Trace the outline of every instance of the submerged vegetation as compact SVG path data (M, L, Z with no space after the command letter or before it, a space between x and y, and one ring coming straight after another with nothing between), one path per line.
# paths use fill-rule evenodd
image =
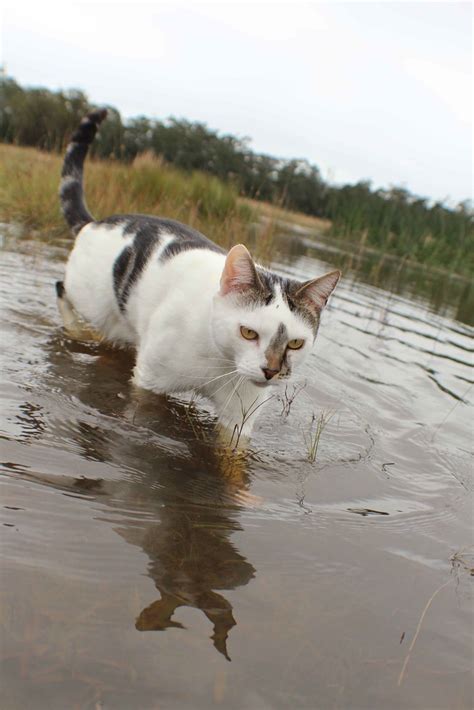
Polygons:
M404 188L375 189L366 181L340 187L325 183L317 167L302 159L284 160L251 151L248 139L226 134L222 135L203 124L175 118L160 120L142 116L123 121L116 108L109 107L109 116L93 146L93 156L116 162L112 171L111 163L96 163L89 168L88 193L98 206L97 214L135 210L162 212L205 229L211 237L221 241L228 224L218 230L213 220L230 220L235 227L235 215L243 216L243 207L237 208L238 195L317 217L325 221L326 231L335 238L356 242L359 248L369 247L391 254L468 275L474 267L474 238L472 205L466 201L453 208L413 195ZM85 93L75 90L54 92L39 88L24 88L11 79L2 79L0 85L0 142L61 152L78 121L91 107ZM35 169L26 173L16 186L12 186L6 199L12 207L12 198L21 200L18 217L34 219L38 208L44 216L53 215L52 196L45 205L34 198L43 198L46 185L56 181L57 173L51 178L38 171L39 159L34 158ZM28 176L33 182L32 204L26 206L23 193ZM111 183L99 185L105 174L114 176ZM132 173L124 166L131 163L137 168ZM149 156L137 165L137 156ZM57 166L52 157L50 167Z

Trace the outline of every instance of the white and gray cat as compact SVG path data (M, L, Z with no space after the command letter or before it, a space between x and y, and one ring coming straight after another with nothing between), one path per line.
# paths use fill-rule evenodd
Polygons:
M106 112L94 111L84 118L67 148L62 173L60 196L63 213L77 239L67 263L64 281L57 284L58 301L66 326L70 327L76 317L84 320L106 341L118 345L130 345L136 347L135 385L157 393L177 393L191 390L212 399L222 427L241 437L249 437L258 408L269 396L272 386L287 380L304 361L311 350L317 334L321 312L340 278L340 271L333 271L310 281L300 282L280 276L256 264L244 245L236 245L227 253L196 230L174 220L136 214L113 216L96 222L84 202L82 183L83 164L89 147Z

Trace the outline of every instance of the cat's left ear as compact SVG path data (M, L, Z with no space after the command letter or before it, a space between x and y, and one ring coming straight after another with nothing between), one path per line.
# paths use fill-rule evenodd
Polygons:
M220 294L224 296L233 292L244 292L252 289L256 290L262 287L255 265L250 254L244 245L238 244L229 251L221 277L220 284Z
M306 282L301 285L292 297L296 300L301 300L310 310L320 312L325 306L329 297L334 290L341 276L341 272L338 270L328 273L318 278Z

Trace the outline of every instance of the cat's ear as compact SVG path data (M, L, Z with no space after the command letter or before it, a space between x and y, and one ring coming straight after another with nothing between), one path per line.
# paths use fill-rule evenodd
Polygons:
M233 292L242 292L261 287L261 285L255 265L250 254L244 245L238 244L233 247L229 252L226 259L220 282L220 294L223 296Z
M318 278L303 283L294 294L293 299L302 301L310 310L320 312L325 306L329 297L334 290L341 276L341 272L337 270L328 273Z

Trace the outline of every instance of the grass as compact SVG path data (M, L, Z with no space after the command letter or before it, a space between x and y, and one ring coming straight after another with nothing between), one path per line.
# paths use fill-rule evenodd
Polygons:
M303 213L287 209L272 203L260 201L248 198L239 198L240 203L247 206L272 221L287 223L304 227L322 235L328 234L332 225L331 221Z
M259 234L256 237L254 225L258 218L250 206L240 203L235 189L216 178L200 172L186 173L168 165L149 154L143 154L130 165L111 161L87 160L85 168L85 195L92 214L98 219L121 213L148 213L179 220L194 227L225 248L242 241L258 248ZM36 237L49 241L71 234L60 211L58 192L62 157L30 148L0 144L0 219L7 222L16 222L35 232ZM265 232L263 241L266 246L270 235Z
M290 386L286 385L284 390L282 394L278 395L277 398L282 408L280 414L281 417L287 418L289 415L293 404L296 398L306 387L307 382L295 384Z
M234 426L229 444L230 449L237 450L240 444L244 428L246 424L249 420L260 408L275 396L271 394L268 398L260 402L258 401L258 397L246 408L237 390L235 393L240 400L241 410L241 421Z
M330 412L322 411L318 417L313 413L310 425L308 432L303 433L304 440L306 447L307 458L313 464L316 460L321 436L324 430L334 415L334 412Z

